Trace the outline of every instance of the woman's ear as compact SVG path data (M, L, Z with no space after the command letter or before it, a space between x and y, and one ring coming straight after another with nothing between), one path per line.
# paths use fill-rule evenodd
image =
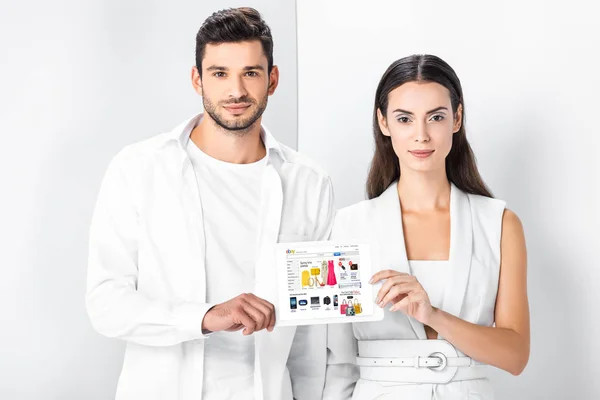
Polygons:
M380 109L381 108L377 108L377 113L378 123L383 135L390 137L391 135L390 133L387 125L387 121Z
M462 119L463 107L460 103L455 114L454 118L453 133L457 133L461 128L462 124Z

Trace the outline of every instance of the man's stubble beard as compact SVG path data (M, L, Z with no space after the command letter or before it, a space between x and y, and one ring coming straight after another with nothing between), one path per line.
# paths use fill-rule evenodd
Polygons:
M268 102L268 95L265 96L251 115L242 119L236 119L232 121L225 119L222 114L217 111L217 108L227 104L246 103L252 104L251 106L258 104L255 100L244 96L239 98L230 100L226 102L222 102L217 106L208 97L202 97L205 112L213 119L218 126L228 133L240 137L246 135L251 129L256 122L261 117L265 110Z

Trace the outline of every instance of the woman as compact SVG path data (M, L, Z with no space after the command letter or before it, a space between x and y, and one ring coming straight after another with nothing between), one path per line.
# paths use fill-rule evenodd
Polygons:
M526 286L526 249L522 226L517 216L505 208L505 202L492 198L477 169L474 156L466 137L464 122L464 104L460 81L451 67L438 57L430 55L414 55L394 62L383 75L377 89L374 108L373 129L376 147L367 182L368 200L343 209L337 213L332 234L333 240L371 243L375 273L372 279L377 305L385 308L383 321L331 325L328 334L328 358L324 399L376 399L493 399L493 391L487 378L485 363L518 375L523 371L529 359L529 316Z

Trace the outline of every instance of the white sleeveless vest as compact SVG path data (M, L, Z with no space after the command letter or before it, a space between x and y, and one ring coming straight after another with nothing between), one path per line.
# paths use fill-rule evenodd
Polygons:
M441 309L466 321L484 326L493 326L500 267L500 246L503 214L506 202L482 196L466 194L451 183L450 208L451 237L447 279ZM332 240L371 244L372 272L389 269L410 273L403 232L401 209L397 191L397 182L393 182L378 198L361 202L337 212L331 236ZM385 308L382 321L348 324L330 325L328 337L329 356L326 388L331 387L331 393L339 393L338 388L351 388L358 378L358 369L350 366L354 361L357 354L357 341L427 339L423 324L401 312L390 312ZM382 395L390 392L377 382L360 380L354 390L354 399L388 398ZM486 391L492 391L487 382L466 381L447 383L442 390L462 394L470 386L484 385ZM402 393L414 399L432 399L431 395L422 396L414 391L431 393L437 385L405 385ZM492 394L482 397L491 399ZM443 396L434 398L455 398Z
M500 244L503 212L505 208L504 201L477 195L466 194L451 183L450 210L451 231L449 265L451 269L442 307L443 310L469 322L492 327L498 284L500 261ZM369 243L371 247L373 274L379 270L394 269L406 273L410 272L405 246L400 205L397 190L397 182L393 182L378 198L361 202L338 211L331 236L331 240L357 241ZM360 341L363 334L369 334L369 340L388 339L426 339L424 328L419 322L400 313L386 313L384 321L367 324L357 324L356 333ZM387 329L370 329L380 324L385 324L391 318L397 318L400 325L413 330L412 334L405 330L399 335L397 324L390 333ZM363 325L367 331L362 333Z

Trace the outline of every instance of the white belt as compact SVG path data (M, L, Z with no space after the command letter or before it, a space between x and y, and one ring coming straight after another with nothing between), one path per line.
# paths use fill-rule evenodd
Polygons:
M377 381L412 383L447 383L453 381L480 379L487 377L487 370L485 365L473 360L457 350L452 344L445 340L374 340L372 341L358 341L359 356L356 363L360 368L361 379Z

